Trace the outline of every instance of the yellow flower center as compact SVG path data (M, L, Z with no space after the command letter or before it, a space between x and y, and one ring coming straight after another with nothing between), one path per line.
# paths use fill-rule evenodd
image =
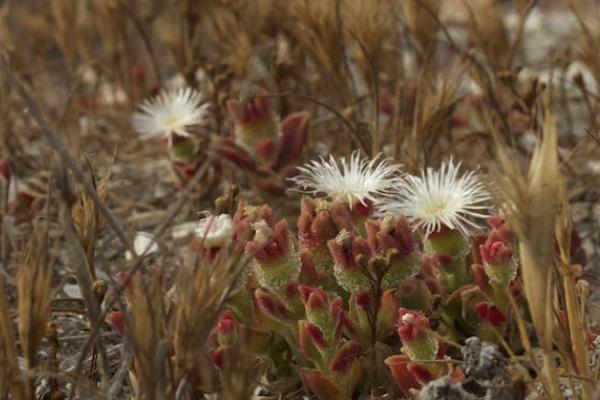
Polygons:
M447 206L447 202L445 201L439 201L428 205L425 209L426 213L430 215L437 216L441 214L446 210Z
M167 116L164 120L164 123L166 127L172 130L179 128L179 121L177 117L170 115L171 116Z

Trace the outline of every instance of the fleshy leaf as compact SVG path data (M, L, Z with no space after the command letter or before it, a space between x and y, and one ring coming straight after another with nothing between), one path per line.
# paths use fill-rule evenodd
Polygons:
M305 142L309 116L309 112L299 112L288 115L280 124L281 133L280 142L280 149L276 167L281 167L297 159L301 154Z

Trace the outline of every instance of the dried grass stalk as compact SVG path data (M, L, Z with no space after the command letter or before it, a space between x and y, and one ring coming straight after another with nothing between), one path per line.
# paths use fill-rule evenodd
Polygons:
M50 0L50 8L54 24L54 28L51 31L62 54L69 72L73 73L76 63L77 50L76 45L77 35L74 28L77 26L78 10L80 2L76 0Z
M20 343L23 352L29 369L33 369L37 365L36 356L41 341L45 335L47 322L52 296L51 284L52 274L52 268L47 259L47 244L44 232L33 236L24 260L19 266L17 274L18 312L18 323Z
M175 371L176 381L187 375L190 381L201 381L207 376L209 368L202 363L206 361L207 351L207 338L216 321L224 303L235 289L236 281L247 264L247 260L241 260L238 255L232 255L228 257L220 257L211 264L197 260L195 265L180 270L174 293L177 306L175 317L174 345L175 359Z
M59 218L65 238L65 247L72 267L75 273L79 287L90 323L94 326L100 326L98 323L101 317L101 312L97 294L93 289L93 283L90 276L90 268L87 256L76 231L72 216L72 200L74 196L69 185L65 168L61 166L55 167L53 177L60 192L61 196ZM104 385L108 381L107 377L109 368L106 353L101 341L97 337L96 335L92 335L91 340L95 341L94 345L100 356L100 370L102 379ZM80 361L87 350L87 346L84 346ZM99 196L95 191L94 195Z
M573 227L568 198L564 181L561 176L559 189L560 213L556 223L556 239L560 253L559 264L559 273L562 279L562 296L564 300L568 329L569 345L565 353L566 357L573 358L568 365L574 365L576 369L573 373L584 378L580 381L583 400L592 400L592 389L593 374L589 363L588 344L588 336L581 332L587 332L584 316L586 296L582 297L578 296L570 258L572 233Z
M406 0L402 2L407 23L410 30L414 38L416 46L422 55L432 50L435 37L438 29L438 25L436 21L436 17L439 13L441 2L440 0Z
M525 293L536 333L544 355L543 383L552 398L561 398L555 359L553 353L554 330L555 326L553 305L555 285L553 273L555 260L554 249L554 228L559 209L559 189L560 175L557 149L556 118L548 111L544 120L542 141L535 149L530 165L527 180L522 176L501 140L496 136L500 169L493 167L496 189L503 214L519 238L519 251L521 262Z
M439 154L434 154L439 147L441 139L449 136L450 128L449 121L455 106L459 99L459 84L461 80L458 72L450 71L449 76L432 83L425 79L420 82L419 91L414 111L411 134L407 139L405 146L406 150L403 156L408 170L417 171L420 166L438 158Z
M523 276L526 294L528 298L531 313L541 343L544 348L550 349L552 341L552 311L551 313L553 285L551 274L554 262L554 228L559 206L559 188L560 176L556 137L556 118L549 113L545 118L543 130L543 140L534 153L531 162L528 177L528 191L529 199L523 218L523 234L521 238L520 252L523 265Z
M73 205L71 212L74 225L82 245L85 250L90 269L90 276L92 281L96 280L94 261L94 252L96 240L102 227L100 213L95 204L94 200L83 191ZM110 178L110 171L97 182L97 185L94 181L98 196L101 200L105 201L108 193L108 186Z
M161 340L166 336L166 315L163 302L162 280L159 271L152 271L147 282L139 272L131 280L130 316L127 320L127 329L136 357L136 370L143 395L150 399L155 398L159 383L165 382L165 376L160 376L159 372L164 370L159 364L159 349L161 345Z
M471 0L469 4L471 15L469 34L470 38L485 55L490 65L495 71L499 71L506 67L506 61L509 55L510 45L507 33L499 6L497 0Z
M96 23L95 27L100 35L104 48L108 54L113 60L117 61L121 60L121 57L126 57L127 37L127 19L126 2L119 0L93 0L93 8L94 22Z
M585 1L579 0L572 0L571 5L574 15L578 22L580 33L580 38L576 42L578 44L578 51L580 59L588 66L593 74L596 81L600 81L600 28L597 23L597 15L590 18L586 12Z
M0 275L0 359L2 367L0 371L0 395L3 395L7 387L11 395L17 400L26 400L26 392L24 383L18 363L17 354L17 347L11 319L11 313L6 300L5 279Z
M346 74L342 73L346 71L344 49L344 32L339 8L340 0L324 0L316 2L298 0L294 4L294 15L297 22L292 31L296 39L303 47L321 70L325 78L320 82L328 89L342 91L339 96L342 98L347 95Z
M365 49L367 54L363 51L357 51L357 61L364 75L369 79L373 79L376 77L370 77L370 63L378 73L384 65L385 60L386 44L396 39L394 35L396 9L397 5L394 1L386 0L353 0L345 3L344 17L347 22L348 28ZM367 60L367 56L371 59Z

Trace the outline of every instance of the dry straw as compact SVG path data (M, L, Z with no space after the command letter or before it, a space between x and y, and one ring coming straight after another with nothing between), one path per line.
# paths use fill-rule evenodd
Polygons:
M557 361L554 347L562 334L557 328L560 322L556 316L561 313L558 298L566 300L568 322L570 330L566 338L567 345L562 357L575 368L574 373L581 377L582 394L584 399L591 399L591 386L588 380L591 376L589 369L587 352L584 348L583 322L579 317L578 301L575 295L573 275L568 272L569 266L568 252L570 236L567 216L565 190L560 170L557 148L556 117L547 110L543 121L542 140L535 149L531 160L527 177L522 176L501 139L496 137L498 166L492 166L495 190L503 215L517 234L519 241L519 250L525 294L535 330L543 355L542 381L547 393L554 399L562 399ZM556 234L562 255L561 260L556 260L555 245ZM527 337L521 337L532 360L533 356ZM560 266L562 282L557 280L557 261ZM521 331L521 336L525 335L526 331Z

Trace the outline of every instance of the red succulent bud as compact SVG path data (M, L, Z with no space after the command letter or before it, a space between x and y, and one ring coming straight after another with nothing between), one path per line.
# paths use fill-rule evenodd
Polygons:
M405 219L399 217L395 224L391 226L384 226L391 223L385 220L381 222L372 220L367 221L366 225L367 233L367 241L372 252L377 254L386 255L389 250L396 250L402 256L411 254L414 250L416 245L412 232Z
M358 356L360 352L360 347L357 341L348 341L342 344L333 357L329 365L329 369L333 372L342 374L348 371L354 361Z
M372 304L372 298L370 292L367 290L359 292L356 296L356 304L358 305L367 312L371 310Z
M313 284L318 284L319 275L315 263L311 254L309 250L304 250L300 253L300 257L302 272L303 279L306 283Z
M111 311L107 316L106 321L113 326L114 326L117 331L120 335L124 334L125 327L125 323L124 314L122 311Z
M237 330L237 324L235 316L231 310L224 310L221 314L217 323L217 331L218 335L223 336L227 336L233 333Z
M329 302L329 296L323 289L319 288L315 288L309 287L305 285L301 285L299 288L300 295L306 309L306 312L309 313L321 311L326 310Z
M345 229L349 231L352 231L354 227L353 222L353 216L350 207L347 202L342 202L338 201L330 204L329 211L332 219L335 225L340 229Z
M511 229L508 225L501 217L497 216L493 216L488 219L488 223L493 229L496 234L501 238L509 242L513 236L513 233Z
M486 322L495 327L502 325L507 319L503 312L499 310L496 306L491 304L482 302L475 305L475 309L478 314L482 320Z
M236 329L236 324L235 320L228 319L224 319L219 321L218 326L218 334L221 335L227 335L233 333Z
M418 278L422 280L427 286L427 287L432 294L441 294L443 290L440 281L437 276L435 269L435 260L431 257L423 257L422 261L421 270L418 275Z
M440 252L434 256L430 257L432 262L432 264L435 268L439 270L451 265L453 261L451 256L448 254L444 252Z
M258 288L255 292L254 296L257 304L260 310L264 313L270 316L275 319L285 319L291 317L291 312L279 301L269 292L262 288Z
M489 278L484 269L482 265L478 264L473 264L471 267L474 273L475 281L480 290L485 293L491 293L491 287L489 283Z
M315 370L306 370L301 373L307 387L316 395L318 399L327 400L335 400L343 398L336 384L328 377L319 371Z
M287 298L296 298L299 294L299 283L297 282L288 282L285 286L284 288L284 292Z
M305 305L308 311L324 309L326 305L327 298L323 290L314 290L310 295L306 301Z
M334 333L335 337L340 337L344 328L351 334L356 334L356 328L354 324L348 318L345 312L342 299L339 297L337 297L331 301L330 306L330 313L335 322L335 326Z
M335 318L340 318L341 316L345 316L344 306L341 297L336 297L331 301L330 306L330 311L331 315Z
M299 285L298 289L301 297L301 300L305 303L307 302L309 297L313 292L315 289L309 286L305 285Z
M481 257L484 262L491 265L500 265L511 261L512 255L512 251L508 243L496 232L492 232L484 244L480 246Z
M446 342L440 339L438 342L439 345L437 355L436 354L436 359L443 359L446 354Z
M311 225L316 213L317 204L315 200L309 197L305 196L301 198L300 207L300 212L297 224L298 227L299 237L300 240L304 239L304 235L308 237L305 239L310 239L310 231Z
M267 92L262 89L258 95L246 104L242 106L239 100L235 99L231 99L227 101L226 105L230 116L236 125L240 125L242 126L251 124L260 123L267 119L270 119L272 115L272 103L270 98L266 97Z
M391 356L385 359L384 362L389 368L396 383L404 395L409 395L411 389L419 389L421 386L416 380L413 375L408 369L408 365L410 364L410 359L407 355L401 354L403 355L397 355Z
M221 370L225 369L225 360L229 351L229 347L225 346L221 346L219 347L213 351L212 355L212 359L213 365L217 368Z
M251 156L248 152L237 145L232 138L226 138L221 144L218 149L219 155L235 164L240 167L247 170L254 170L257 168L255 162Z
M397 326L399 316L397 311L400 307L400 302L396 294L396 290L388 290L382 294L380 305L380 309L378 314L378 318L383 321L389 326Z
M45 203L45 199L23 191L18 191L15 196L14 200L8 204L8 213L14 216L15 220L15 224L19 224L31 221L37 213L43 209Z
M416 311L411 311L401 307L398 311L398 334L403 343L408 343L412 341L425 339L430 328L429 320L422 314Z
M125 288L124 289L125 293L127 296L131 296L133 289L133 279L129 279L129 273L125 271L120 271L116 273L117 282L121 285L126 284Z
M309 337L316 347L323 348L327 347L327 342L321 329L316 325L308 321L304 326Z
M8 158L5 158L0 160L0 175L7 181L11 179L12 174L12 170L10 162Z
M250 235L255 232L253 225L257 222L262 220L266 222L267 226L272 227L275 225L275 216L271 208L265 205L258 207L247 205L244 201L240 201L233 217L233 221L236 229L235 231L234 240L239 241L251 239Z
M246 252L253 254L258 261L263 264L268 264L277 261L286 255L288 251L288 230L286 221L280 221L271 229L265 221L260 221L254 225L255 233L253 241L247 243L245 247Z
M136 86L142 87L145 83L146 78L147 74L146 66L142 63L137 62L130 67L129 74L132 81Z
M588 329L587 334L588 349L591 353L592 352L596 349L596 347L595 343L599 335Z
M314 247L326 245L327 241L333 239L338 234L338 229L331 217L328 210L316 211L316 205L313 200L306 197L302 199L301 208L301 212L298 223L299 237L301 243L306 246L310 247Z
M255 149L256 154L264 160L271 160L276 152L277 148L276 143L270 138L262 138L257 142Z
M358 256L364 255L369 257L371 256L371 252L365 240L352 234L344 235L341 232L336 239L333 239L328 242L328 246L332 257L338 266L345 269L354 268L356 265L356 260Z
M434 377L430 370L424 366L420 364L414 363L408 363L407 368L414 380L418 382L422 387L430 381L434 379Z
M490 217L489 216L488 223L492 228L500 229L499 228L505 224L505 221L499 216L495 215Z
M305 112L298 112L287 116L280 124L281 135L280 140L280 148L276 166L279 168L294 161L300 157L306 140L306 136L308 125L309 113Z
M379 111L384 114L389 115L393 112L393 107L390 94L389 92L386 88L382 88L380 89L377 101L377 106Z
M482 264L483 260L481 258L480 246L482 246L486 241L488 237L487 235L475 234L470 239L470 246L471 250L470 252L471 260L473 264Z
M356 218L365 219L369 217L372 213L374 208L372 202L368 199L363 199L363 201L356 201L352 204L351 211L352 215Z
M518 280L514 280L510 283L509 288L510 292L513 297L513 298L518 299L522 297L523 295L523 290L522 283Z

